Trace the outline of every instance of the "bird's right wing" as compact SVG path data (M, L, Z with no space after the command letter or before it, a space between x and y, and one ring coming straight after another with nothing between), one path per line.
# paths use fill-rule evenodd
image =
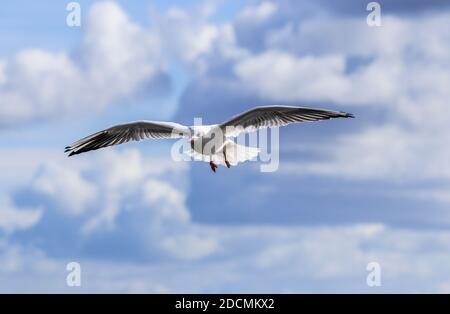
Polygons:
M171 122L149 121L136 121L128 123L114 126L105 130L97 132L82 139L65 148L65 152L70 156L105 147L115 145L117 145L131 141L139 141L145 139L176 138L189 137L191 134L189 127L179 124Z

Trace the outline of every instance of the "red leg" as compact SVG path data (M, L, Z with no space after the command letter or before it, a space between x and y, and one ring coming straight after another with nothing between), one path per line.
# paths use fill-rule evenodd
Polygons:
M228 168L232 167L231 166L227 159L225 151L223 153L225 161L225 163L227 167Z
M217 165L213 162L211 160L210 163L209 162L212 171L215 172L216 172Z

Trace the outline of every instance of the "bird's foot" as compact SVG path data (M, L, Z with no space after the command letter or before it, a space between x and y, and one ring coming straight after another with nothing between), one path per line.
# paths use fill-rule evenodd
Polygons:
M231 167L230 163L226 160L225 159L225 163L228 169L229 168Z
M215 172L216 172L217 165L213 162L211 160L210 163L209 162L212 171Z

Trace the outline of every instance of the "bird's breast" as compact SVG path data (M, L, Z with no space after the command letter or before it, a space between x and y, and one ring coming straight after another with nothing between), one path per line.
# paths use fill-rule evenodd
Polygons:
M203 136L196 139L191 139L190 143L191 149L192 149L197 152L204 155L210 155L215 154L221 151L225 142L225 138L220 136Z

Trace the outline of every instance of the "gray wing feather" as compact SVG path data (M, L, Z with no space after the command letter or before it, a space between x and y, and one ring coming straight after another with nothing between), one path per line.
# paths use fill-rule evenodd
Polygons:
M137 121L114 126L110 128L97 132L79 140L64 149L70 156L105 147L122 144L131 141L138 141L146 139L177 138L190 136L190 129L186 126L171 122L147 121Z
M307 122L312 121L325 120L333 118L354 118L353 114L342 112L320 109L290 106L264 106L260 107L256 107L248 111L238 115L226 122L220 125L226 136L236 136L241 132L250 132L262 128L285 126L291 123Z

